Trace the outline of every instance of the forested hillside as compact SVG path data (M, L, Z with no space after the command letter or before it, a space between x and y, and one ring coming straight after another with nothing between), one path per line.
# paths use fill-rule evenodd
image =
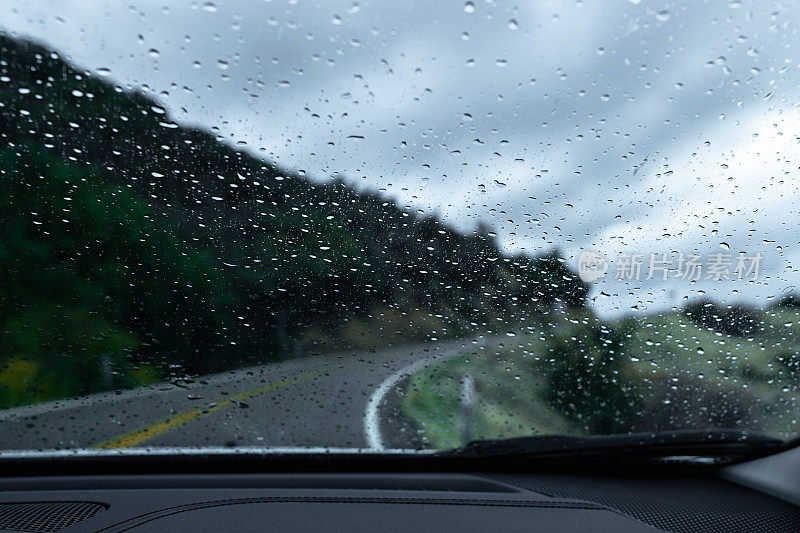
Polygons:
M233 146L207 131L177 125L159 101L142 93L122 89L61 59L58 53L28 41L0 34L0 375L0 407L137 385L175 376L200 374L304 353L456 336L537 321L552 306L582 307L588 288L574 275L555 251L543 250L540 257L504 255L486 227L464 235L431 215L421 215L378 193L355 190L344 178L318 182L288 171Z

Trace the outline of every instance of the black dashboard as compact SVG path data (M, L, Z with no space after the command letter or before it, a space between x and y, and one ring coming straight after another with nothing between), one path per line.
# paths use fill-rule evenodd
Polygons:
M0 531L32 532L211 531L467 531L669 531L687 533L742 531L800 531L800 506L706 472L701 475L660 472L586 475L504 471L467 473L445 472L389 472L249 473L163 474L143 473L72 475L45 475L40 468L34 476L17 475L0 478Z

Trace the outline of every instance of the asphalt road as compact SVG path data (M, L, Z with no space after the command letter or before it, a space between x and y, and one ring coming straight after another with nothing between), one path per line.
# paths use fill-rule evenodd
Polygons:
M219 446L377 448L405 448L410 446L407 434L400 430L404 423L395 415L396 409L385 409L383 398L405 374L432 361L441 360L476 350L476 340L459 340L383 349L372 353L365 351L312 356L207 376L184 387L167 384L116 393L106 393L83 398L0 411L0 450L31 450L77 448L121 449L138 446L157 447Z

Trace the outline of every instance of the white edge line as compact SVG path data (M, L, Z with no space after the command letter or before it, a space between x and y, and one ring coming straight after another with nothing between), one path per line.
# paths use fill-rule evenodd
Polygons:
M364 429L368 449L375 451L385 451L380 429L379 410L380 405L388 391L400 381L404 377L413 374L418 370L434 362L439 357L433 356L416 361L400 369L385 379L371 395L365 411L364 422Z
M439 354L418 360L400 369L385 379L371 395L365 411L364 420L364 431L368 450L375 452L388 451L384 446L380 428L379 408L387 392L403 378L412 374L424 367L428 366L438 361L443 361L460 355L464 355L470 352L466 344L462 344L461 349L456 350L449 354ZM477 340L477 344L482 347L487 346L487 338L481 335Z

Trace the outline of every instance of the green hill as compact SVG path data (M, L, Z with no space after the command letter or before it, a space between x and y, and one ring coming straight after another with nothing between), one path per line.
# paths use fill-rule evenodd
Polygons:
M0 319L0 407L133 386L175 376L201 374L310 352L457 336L473 331L492 331L538 320L543 311L557 303L580 308L588 291L553 250L537 257L504 255L486 227L464 235L433 216L422 216L375 192L356 190L341 178L320 183L284 169L233 146L208 131L177 125L160 102L140 92L124 90L61 59L58 53L30 41L0 34Z

